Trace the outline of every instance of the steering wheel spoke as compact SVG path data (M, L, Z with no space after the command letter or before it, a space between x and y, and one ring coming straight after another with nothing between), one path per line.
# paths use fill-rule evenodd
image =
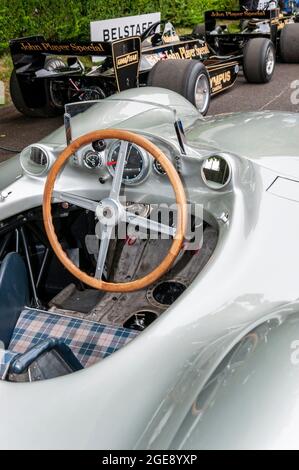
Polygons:
M111 237L114 227L113 225L105 225L102 230L102 234L99 252L98 257L96 270L95 274L95 278L98 279L102 279L102 276L104 271L105 263L107 256Z
M63 202L67 202L71 204L75 205L81 208L95 212L98 205L97 201L90 200L84 197L69 193L60 191L54 190L52 194L53 198Z
M121 186L123 177L124 170L126 163L126 159L128 147L129 143L126 141L122 141L120 147L119 153L115 170L115 173L113 178L112 185L110 193L110 198L118 200L119 199L120 191Z
M123 221L128 223L131 225L138 226L147 230L153 231L154 232L159 233L173 237L174 237L176 233L176 229L167 225L158 222L147 218L136 215L125 210L123 217Z

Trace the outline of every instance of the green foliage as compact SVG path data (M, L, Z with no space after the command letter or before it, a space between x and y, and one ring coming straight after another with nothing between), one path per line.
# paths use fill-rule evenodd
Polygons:
M210 9L231 9L236 8L238 1L232 0L118 0L0 0L0 52L7 49L9 39L19 37L38 34L42 34L48 39L54 38L60 40L65 39L80 40L89 38L89 21L160 11L163 19L171 20L175 26L191 27L202 20L204 11Z

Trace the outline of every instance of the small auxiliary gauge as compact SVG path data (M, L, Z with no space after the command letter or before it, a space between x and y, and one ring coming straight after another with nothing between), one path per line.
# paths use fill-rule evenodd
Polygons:
M154 160L153 166L155 171L160 175L166 175L166 172L162 166L158 161L159 160Z
M93 169L101 167L103 162L102 163L102 158L97 152L89 150L83 156L83 161L85 166L90 169Z

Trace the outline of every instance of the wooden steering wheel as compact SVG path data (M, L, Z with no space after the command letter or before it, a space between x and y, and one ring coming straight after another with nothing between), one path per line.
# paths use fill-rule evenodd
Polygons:
M111 292L129 292L141 289L153 283L169 270L179 253L183 243L187 224L187 209L185 192L180 178L173 165L158 147L142 136L123 130L107 129L88 133L73 141L59 156L50 170L45 185L43 201L43 218L46 232L50 243L57 257L68 271L82 282L93 288ZM161 164L167 175L174 190L177 207L177 219L176 228L170 227L126 211L119 201L120 190L123 177L123 173L126 163L126 157L129 143L134 143L146 151ZM133 281L121 283L112 283L103 281L102 277L110 240L114 229L119 221L130 223L172 236L173 242L167 254L158 267L144 277ZM97 202L86 198L65 192L54 191L54 187L57 176L60 172L69 158L81 147L97 140L105 140L108 139L116 139L121 141L119 153L109 196L101 201ZM101 225L102 233L95 278L82 271L68 258L57 238L53 223L51 210L52 198L69 203L94 212ZM111 211L115 214L113 223L107 225L107 220L103 215Z

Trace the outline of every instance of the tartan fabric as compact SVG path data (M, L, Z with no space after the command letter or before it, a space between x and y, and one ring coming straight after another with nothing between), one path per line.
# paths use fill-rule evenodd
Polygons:
M124 328L106 325L93 322L40 311L27 309L22 312L16 326L8 349L13 352L18 353L23 353L41 341L50 337L63 339L65 343L72 351L81 363L83 367L87 367L108 356L119 349L137 336L138 332Z
M0 350L0 380L4 380L7 374L10 364L12 360L16 355L16 353L9 351L1 349Z

